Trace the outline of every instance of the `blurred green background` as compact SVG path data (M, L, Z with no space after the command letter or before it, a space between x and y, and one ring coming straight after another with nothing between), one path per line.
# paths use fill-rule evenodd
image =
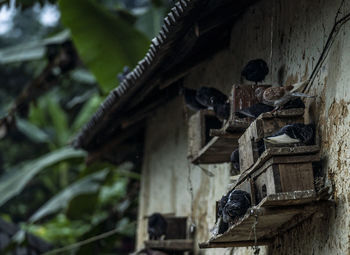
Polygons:
M139 166L126 162L118 166L103 162L96 162L90 166L85 165L86 152L70 148L70 142L97 109L110 90L118 86L117 74L122 72L124 66L128 66L132 69L145 54L151 39L158 33L164 16L172 3L166 0L79 0L39 1L31 0L13 1L0 1L0 139L0 217L4 220L11 222L53 244L56 248L69 245L114 229L115 234L92 243L66 251L64 254L127 254L134 249L135 226L137 213L140 171ZM26 239L16 234L7 250L11 255L11 248L25 245Z

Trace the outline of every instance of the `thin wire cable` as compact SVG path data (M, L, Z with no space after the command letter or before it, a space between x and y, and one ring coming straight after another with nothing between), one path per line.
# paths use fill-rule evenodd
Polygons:
M271 78L271 84L273 84L273 63L272 65L273 57L273 46L274 30L274 26L275 8L275 1L273 1L272 12L271 19L270 30L270 60Z
M342 0L340 6L337 11L336 16L335 14L334 24L328 37L326 43L322 52L310 76L308 84L305 86L302 92L307 92L310 87L308 87L312 84L316 77L324 62L327 57L330 50L342 26L350 20L350 13L346 14L343 18L339 19L339 15L341 14L341 10L346 0Z

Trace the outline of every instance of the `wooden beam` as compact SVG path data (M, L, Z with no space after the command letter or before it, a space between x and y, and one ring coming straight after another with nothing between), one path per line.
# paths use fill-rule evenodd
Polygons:
M268 239L264 239L262 240L258 240L256 244L255 242L250 240L244 241L223 242L207 242L199 243L199 247L200 249L213 248L220 248L239 247L244 247L257 245L259 246L263 246L268 245L272 243L272 240Z
M234 133L226 132L225 130L221 129L210 129L209 134L212 137L218 136L219 137L226 138L237 139L243 134L241 133Z
M114 148L122 143L131 136L135 135L140 129L142 127L138 126L133 126L133 127L126 130L116 137L112 139L97 150L90 153L89 154L86 160L86 164L88 165L102 158L105 153L114 149Z
M153 240L145 241L145 244L146 248L156 249L172 251L192 251L194 248L194 244L193 240L187 239L175 239L171 240Z

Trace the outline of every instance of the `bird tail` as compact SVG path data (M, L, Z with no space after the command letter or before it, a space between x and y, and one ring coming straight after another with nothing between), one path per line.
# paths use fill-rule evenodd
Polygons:
M264 138L264 141L269 143L276 144L286 144L299 143L300 141L301 140L292 138L285 134L283 134L276 136L272 136Z
M300 92L293 92L291 95L299 97L314 98L315 96L308 95Z
M256 118L253 114L249 113L250 112L244 109L243 109L241 110L240 110L236 112L235 111L235 115L239 118L243 118L247 117Z
M305 80L305 81L300 82L290 85L294 88L290 91L292 93L296 91L299 91L305 87L309 82L309 80Z

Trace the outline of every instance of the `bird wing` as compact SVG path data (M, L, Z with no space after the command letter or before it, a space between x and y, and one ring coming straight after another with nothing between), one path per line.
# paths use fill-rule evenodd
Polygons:
M270 87L265 90L263 94L263 99L266 101L270 102L275 101L285 96L286 92L284 87Z
M268 137L264 138L265 141L273 144L285 144L296 143L300 143L300 141L301 140L292 138L286 134L281 134L281 135L270 137Z
M292 92L291 95L297 97L303 97L310 98L314 98L315 96L308 95L304 93L298 92Z
M300 82L290 85L293 87L291 91L290 92L292 93L298 91L299 91L305 87L309 82L309 80L305 80L305 81Z

